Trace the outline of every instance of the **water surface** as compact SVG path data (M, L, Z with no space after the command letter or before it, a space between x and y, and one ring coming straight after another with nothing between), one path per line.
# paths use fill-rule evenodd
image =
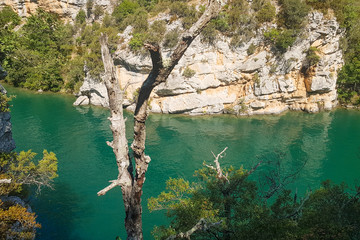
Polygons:
M306 163L298 178L290 187L302 191L309 188L318 188L321 181L329 178L336 182L344 181L352 185L358 180L360 172L360 111L337 110L315 114L291 112L278 116L267 116L239 118L228 116L214 116L196 117L169 115L151 115L147 124L147 142L146 151L152 160L148 171L144 189L143 202L145 206L147 197L158 195L164 188L166 179L170 177L182 177L193 179L193 172L202 166L203 161L212 161L211 151L217 153L228 146L226 157L220 161L224 167L229 165L251 167L261 160L270 161L278 158L280 153L283 174L289 173ZM111 133L109 129L108 110L97 107L72 107L74 97L46 93L40 94L18 89L7 87L9 92L18 96L13 100L12 114L13 132L18 151L31 149L40 155L43 149L55 152L59 160L59 177L55 181L55 190L45 190L39 195L31 197L31 203L38 216L38 220L42 225L37 240L86 240L113 239L117 236L125 238L123 222L124 214L120 189L114 189L101 197L97 197L96 192L107 186L108 181L116 178L117 170L112 150L106 145L106 141L111 140ZM145 207L143 219L145 239L151 239L151 230L155 224L161 224L166 222L161 212L149 213ZM131 137L132 118L129 113L127 124L127 135ZM258 175L254 175L255 180L266 168L258 168Z

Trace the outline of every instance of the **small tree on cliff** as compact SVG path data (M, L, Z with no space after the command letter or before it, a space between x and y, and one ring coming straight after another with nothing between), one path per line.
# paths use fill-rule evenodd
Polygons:
M133 154L130 153L125 132L125 120L123 114L123 100L124 92L120 87L119 81L116 76L113 60L110 55L107 43L107 37L103 34L100 39L101 49L105 72L104 80L108 92L111 115L109 119L111 123L110 127L113 134L113 142L106 142L113 149L116 159L118 170L118 175L116 179L111 181L110 185L98 192L98 196L103 195L111 189L117 186L121 186L126 215L125 223L128 239L143 239L142 226L142 209L141 202L142 190L147 170L151 159L145 153L146 128L145 123L148 116L147 108L148 104L148 100L153 89L161 83L166 81L171 72L179 61L191 43L200 33L203 28L208 24L210 20L216 17L220 11L223 3L219 0L210 0L208 5L205 11L195 24L188 30L183 33L172 54L169 63L165 65L163 61L160 48L158 45L146 43L145 48L149 50L153 66L147 78L143 83L140 89L134 115L134 139L131 145Z

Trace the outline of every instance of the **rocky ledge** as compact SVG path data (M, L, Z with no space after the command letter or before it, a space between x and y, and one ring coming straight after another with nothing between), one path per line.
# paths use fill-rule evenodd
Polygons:
M0 152L10 152L15 149L15 142L13 138L12 137L12 125L10 120L11 116L9 112L0 112ZM7 94L7 93L4 87L0 84L0 90L1 94Z
M11 6L18 15L22 17L27 17L31 14L36 13L37 9L40 8L50 12L56 13L63 19L70 22L74 21L77 14L81 9L86 10L86 4L88 0L0 0L0 8L7 6ZM93 2L94 4L102 6L104 10L110 13L113 11L113 7L115 6L116 0L98 0ZM93 20L90 17L89 21Z
M283 54L276 54L266 42L262 34L277 25L265 25L257 31L256 36L234 50L229 45L230 39L222 37L213 45L204 44L199 37L193 42L166 82L156 87L151 96L149 108L152 112L161 113L210 114L230 113L242 115L265 114L277 114L287 110L301 110L309 112L316 112L323 109L329 110L337 105L336 83L337 73L343 64L343 56L339 46L339 41L344 33L335 19L326 19L322 13L313 12L308 15L308 23L292 47ZM125 106L130 110L134 108L134 100L138 90L151 68L151 61L148 55L135 54L128 49L126 44L131 38L131 26L118 36L123 38L124 42L115 54L115 61L121 86L127 86L126 95L127 100ZM94 81L87 77L81 90L82 95L76 103L90 103L98 105L107 106L106 97L106 89L103 83ZM314 47L319 60L316 65L309 67L306 58L309 47ZM178 20L168 26L168 31L182 26ZM172 49L163 49L164 62L171 53ZM189 68L194 71L192 76L184 77L184 71ZM249 56L247 49L252 45L256 46L255 52ZM163 15L164 20L170 16Z

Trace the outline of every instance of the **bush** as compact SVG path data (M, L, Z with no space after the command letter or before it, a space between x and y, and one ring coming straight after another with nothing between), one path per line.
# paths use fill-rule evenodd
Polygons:
M147 13L146 11L142 9L138 9L134 14L131 19L131 21L129 25L132 25L134 28L134 33L140 33L145 32L147 31L149 26L148 22L148 18Z
M194 76L196 73L196 72L187 66L184 70L183 74L181 75L184 76L186 78L190 78Z
M163 45L166 48L172 48L176 46L179 40L179 29L174 29L166 34L165 37Z
M353 58L352 61L345 64L339 73L338 77L337 86L338 84L339 97L342 102L350 102L352 98L356 95L359 95L360 91L360 60L357 59L359 58Z
M148 35L147 42L159 44L161 43L163 38L166 31L166 22L162 20L157 20L150 26L150 30Z
M94 4L94 1L92 0L87 0L86 5L86 9L87 17L91 17L89 16L91 15Z
M95 19L97 19L104 14L104 10L102 6L98 5L95 5L94 11L94 15Z
M308 66L312 66L316 65L320 61L320 57L316 54L319 50L318 49L314 47L310 47L307 52L306 61L308 65Z
M230 28L229 24L228 23L228 15L224 13L220 13L218 17L212 20L212 22L214 25L216 30L217 30L224 33L225 32L227 32Z
M275 46L276 50L282 53L286 52L287 48L291 46L292 46L296 39L296 31L292 30L283 30L281 31L277 29L274 28L264 33L265 40L266 40Z
M11 101L13 97L12 96L8 97L7 95L2 92L0 92L0 112L10 112L10 106L9 102ZM1 84L0 87L2 88Z
M278 37L275 43L276 48L282 53L286 52L287 48L291 46L292 46L296 39L296 34L294 31L290 30L284 30Z
M81 9L76 16L75 20L77 24L78 23L81 24L85 23L86 19L86 15L85 11Z
M274 6L268 1L266 1L262 6L260 10L257 12L256 16L257 20L261 23L265 22L269 22L273 21L276 15L276 10Z
M202 30L201 35L201 41L210 44L214 44L217 38L217 32L215 27L215 23L213 22L211 22Z
M178 17L183 18L182 20L183 26L185 29L189 29L196 21L198 16L196 9L192 6L188 6L186 3L182 2L174 2L169 6L170 10L170 14L175 15Z
M112 14L116 21L118 23L122 22L126 17L134 13L135 13L136 9L137 9L141 6L135 1L127 0L123 0L117 7L116 6Z
M146 41L146 35L144 34L139 33L135 33L131 39L129 43L129 45L131 49L131 50L136 51L138 51L143 47L144 43L145 39Z
M250 55L254 54L256 50L257 47L255 47L257 46L252 43L247 50L247 54Z
M309 8L304 1L300 0L282 0L281 6L281 10L279 16L279 23L280 25L285 27L288 29L300 29L302 26L302 24L309 11Z
M306 4L307 4L314 8L315 9L320 10L325 13L326 13L329 8L330 8L332 0L306 0Z

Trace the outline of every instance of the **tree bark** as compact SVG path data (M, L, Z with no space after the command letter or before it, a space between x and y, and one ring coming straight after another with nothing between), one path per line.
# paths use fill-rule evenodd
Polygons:
M113 149L116 159L118 170L118 176L116 180L113 180L109 186L98 192L99 196L104 194L111 189L117 186L121 186L126 215L125 222L125 226L129 240L143 240L142 225L142 209L141 202L142 190L148 166L151 160L149 156L145 155L146 127L145 123L148 116L147 106L150 95L154 87L165 81L192 42L211 19L217 16L221 9L223 3L219 0L210 0L208 7L196 23L187 31L182 36L170 58L170 64L165 67L163 63L160 48L158 45L145 44L145 48L149 50L153 66L152 70L142 85L139 92L138 99L134 115L134 139L131 145L133 153L135 172L133 169L125 133L125 121L123 115L123 92L117 79L114 65L107 46L107 37L103 34L100 40L102 56L105 70L105 84L108 92L111 115L109 119L111 123L110 127L113 134L113 141L107 143Z

